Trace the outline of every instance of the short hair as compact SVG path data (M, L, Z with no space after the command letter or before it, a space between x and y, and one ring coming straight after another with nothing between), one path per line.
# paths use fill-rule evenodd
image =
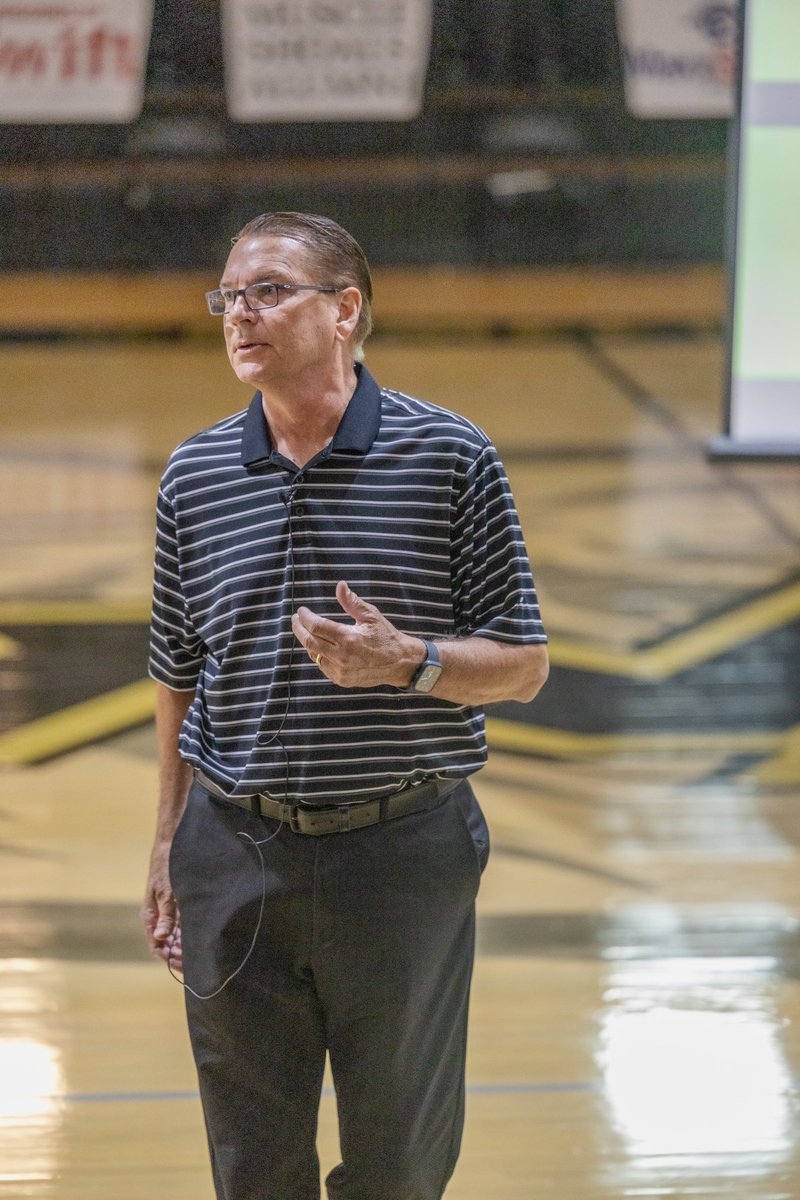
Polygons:
M302 244L311 252L316 266L321 271L320 282L335 284L339 288L356 287L362 295L362 305L358 322L353 334L354 349L358 354L372 329L372 281L366 256L357 241L341 226L331 219L321 215L296 212L271 212L261 214L248 221L232 240L233 244L246 237L272 236L289 238Z

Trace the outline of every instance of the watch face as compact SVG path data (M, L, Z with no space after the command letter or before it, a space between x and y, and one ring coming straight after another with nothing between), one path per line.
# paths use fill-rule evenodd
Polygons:
M439 664L427 663L414 681L414 691L426 693L431 691L442 672L443 667Z

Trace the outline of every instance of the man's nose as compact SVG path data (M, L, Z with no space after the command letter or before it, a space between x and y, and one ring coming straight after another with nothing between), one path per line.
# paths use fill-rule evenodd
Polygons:
M254 315L253 311L248 305L243 291L238 291L235 295L232 303L226 314L230 318L235 320L248 319L252 319Z

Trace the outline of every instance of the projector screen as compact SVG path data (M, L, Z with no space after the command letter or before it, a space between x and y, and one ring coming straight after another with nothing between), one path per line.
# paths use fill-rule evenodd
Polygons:
M711 454L800 456L800 0L745 0L743 6L741 91L734 188L735 218L731 248L733 252L729 349L728 420L726 434L710 443Z

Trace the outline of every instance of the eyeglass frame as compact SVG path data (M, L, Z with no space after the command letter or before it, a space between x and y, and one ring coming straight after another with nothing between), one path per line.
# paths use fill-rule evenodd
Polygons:
M214 289L204 294L211 315L218 316L224 316L233 311L238 297L242 296L249 311L255 312L278 306L280 291L289 292L300 290L310 290L322 293L335 293L342 290L334 285L319 285L288 283L275 283L268 280L255 282L242 289ZM254 307L248 302L247 293L251 288L266 285L275 289L275 300L273 304L261 305ZM226 305L221 311L214 311L211 299L215 297L220 297ZM225 291L231 299L228 308Z

